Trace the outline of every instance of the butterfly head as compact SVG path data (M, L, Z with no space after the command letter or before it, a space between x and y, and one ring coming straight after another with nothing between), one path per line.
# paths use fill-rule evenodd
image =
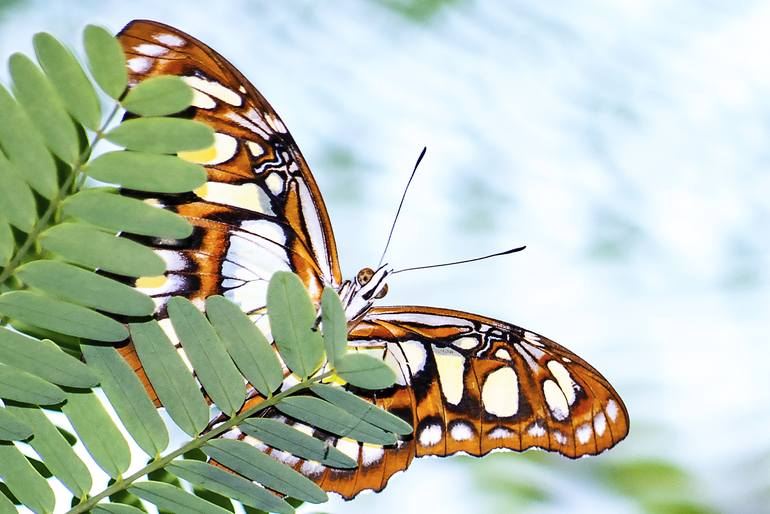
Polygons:
M376 270L369 268L364 268L357 273L355 280L344 282L340 290L340 295L343 302L348 320L353 320L358 318L367 312L371 307L375 300L383 298L387 294L388 290L386 279L392 270L386 268L387 265L383 265Z

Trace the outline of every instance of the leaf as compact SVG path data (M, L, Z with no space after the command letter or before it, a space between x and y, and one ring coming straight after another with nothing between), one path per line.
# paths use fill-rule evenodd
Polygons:
M19 104L15 101L4 87L0 84L0 117L3 121L0 125L0 144L11 163L19 173L19 177L24 179L30 186L47 199L53 198L58 188L56 167L53 158L46 148L41 136Z
M360 419L329 403L314 397L298 395L288 397L276 404L276 408L285 414L305 422L310 425L344 437L348 437L359 441L382 445L388 445L395 444L396 438L392 433L388 433Z
M139 509L133 506L115 503L100 503L89 511L92 514L143 514L145 511Z
M36 206L32 192L26 182L21 179L19 173L7 159L4 154L0 151L0 181L2 185L0 189L0 211L7 217L9 222L24 232L30 232L37 217Z
M35 339L19 334L8 329L0 327L0 362L31 373L58 385L85 388L95 387L99 382L95 374L84 364L77 359L57 349L46 345Z
M99 181L119 185L125 188L134 190L165 193L179 193L191 191L204 184L207 176L203 168L199 165L185 161L175 156L144 153L128 151L114 151L103 154L95 159L84 169L84 173Z
M323 346L320 333L313 329L316 317L316 313L307 291L297 275L290 272L276 272L268 283L267 302L271 332L282 357L288 368L304 379L312 374L321 364L323 357Z
M61 262L46 260L36 260L28 263L17 269L15 275L26 284L54 296L77 304L107 312L132 316L143 316L152 314L155 308L154 302L146 295L120 282L84 269Z
M317 461L331 467L340 468L356 468L357 462L334 447L323 441L299 431L278 420L266 418L252 418L243 422L239 427L246 434L256 438L265 444L305 459Z
M33 39L34 48L38 60L56 88L66 108L75 119L83 125L92 130L98 130L100 121L100 107L99 100L93 87L82 68L70 51L51 35L47 33L36 33Z
M5 495L0 492L0 514L18 514L18 511L14 505Z
M88 364L100 377L100 385L128 432L142 449L151 457L159 455L169 445L169 434L153 403L148 397L144 387L134 372L114 348L91 345L82 345L82 352Z
M11 260L14 253L15 245L15 241L13 233L9 224L3 213L0 211L0 266L6 266Z
M125 327L114 320L84 307L43 296L27 291L12 291L0 295L0 314L46 329L65 334L94 340L115 342L124 340L128 335Z
M0 441L22 440L26 439L32 435L32 428L21 419L13 415L8 408L0 407Z
M72 164L77 161L79 154L79 139L77 131L59 96L48 78L33 61L23 54L17 53L11 56L9 60L10 73L13 80L13 93L26 112L35 127L40 133L51 151L65 162Z
M194 437L206 427L209 417L209 409L193 377L170 341L156 321L130 324L130 331L137 353L147 375L167 413L184 432Z
M202 449L213 459L236 472L269 488L282 493L314 503L324 503L327 499L327 495L316 484L294 470L263 453L247 443L236 440L219 439L210 441Z
M8 410L32 427L34 436L29 443L45 462L51 473L55 476L77 497L83 497L87 495L92 485L91 475L86 465L82 462L66 439L40 408L24 406L10 406Z
M335 371L337 375L352 385L362 388L372 390L379 390L384 389L393 385L396 379L394 371L383 361L372 356L361 353L350 353L337 357L335 365Z
M63 211L65 215L76 217L95 225L112 230L156 237L166 239L183 239L192 234L193 229L191 224L184 218L175 213L139 200L103 190L86 189L66 199L63 203Z
M326 350L327 358L334 368L337 356L343 356L347 349L347 334L348 328L346 315L338 294L331 287L325 287L321 296L323 338Z
M207 463L198 461L185 460L181 461L173 461L167 468L184 480L248 505L271 512L283 514L291 514L295 511L290 505L265 489L237 475Z
M158 76L142 81L131 89L123 100L122 105L127 111L143 116L163 116L179 112L187 108L192 104L193 96L193 91L180 77L172 76Z
M414 432L411 425L399 417L386 411L367 401L339 387L323 384L316 384L311 387L311 391L325 400L357 418L361 419L386 431L401 435L410 435Z
M188 300L182 297L174 297L168 302L167 310L175 331L202 385L212 400L222 412L230 416L235 415L245 400L246 390L244 381L213 328L202 313Z
M128 80L125 55L119 42L104 28L93 25L87 25L83 34L83 40L91 73L97 83L108 96L118 99L126 89Z
M58 254L68 261L87 267L134 277L162 275L165 271L165 263L159 255L139 243L107 233L89 225L78 223L61 223L50 228L41 234L40 239L42 245L45 249Z
M110 416L93 392L69 392L67 396L67 401L62 407L62 411L67 417L91 456L98 465L109 475L114 478L121 476L129 467L131 460L130 448L113 422Z
M281 366L275 351L259 329L238 306L221 296L211 296L206 299L206 311L208 317L235 363L249 382L264 396L269 396L283 383L283 374Z
M65 393L60 389L54 385L38 377L20 370L4 365L0 365L0 398L36 405L51 405L61 403L65 398Z
M55 496L47 482L33 467L24 455L12 443L0 443L0 476L10 490L23 504L34 512L40 514L53 512L55 504Z
M214 132L212 128L202 123L182 118L150 117L152 118L137 118L124 121L114 129L106 134L105 138L117 145L133 150L151 153L172 154L182 151L198 150L208 148L214 144Z
M207 501L192 495L179 488L172 485L160 482L150 481L136 483L128 490L143 499L156 505L161 509L168 510L172 512L176 512L210 514L228 514L230 512Z

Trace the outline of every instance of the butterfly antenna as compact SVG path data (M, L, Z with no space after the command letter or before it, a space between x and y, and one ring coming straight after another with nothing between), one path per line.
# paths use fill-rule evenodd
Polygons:
M514 248L508 250L479 257L469 259L438 264L414 267L407 268L391 272L391 275L408 271L427 269L442 267L473 262L495 257L515 253L524 250L527 246L522 246Z
M424 146L416 162L413 170L410 176L399 203L398 208L392 223L385 247L380 258L377 268L381 266L387 251L400 213L408 190L420 163L426 153L427 147Z

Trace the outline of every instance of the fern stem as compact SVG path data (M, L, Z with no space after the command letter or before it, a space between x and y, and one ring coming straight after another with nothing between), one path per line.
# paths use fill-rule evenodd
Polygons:
M176 458L192 450L199 448L212 439L224 433L240 424L247 419L257 413L276 404L286 397L307 388L320 381L333 375L332 371L318 376L309 378L275 395L260 402L228 420L205 434L195 438L179 448L160 458L154 460L144 467L126 478L120 479L101 492L88 498L88 500L69 510L66 514L77 514L85 512L94 507L101 500L126 489L134 482L152 472L163 468Z
M97 143L104 137L104 131L118 112L120 105L117 103L102 126L95 134L92 140L78 158L68 175L42 215L37 221L23 243L5 268L0 273L0 284L4 283L15 271L29 250L35 243L42 232L48 228L51 219L60 206L62 200L71 194L70 189L75 182L75 178L79 175Z

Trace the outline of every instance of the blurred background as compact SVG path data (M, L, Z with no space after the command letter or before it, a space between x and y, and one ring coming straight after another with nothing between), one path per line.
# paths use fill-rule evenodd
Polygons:
M87 1L0 0L0 59L16 51L31 53L32 34L47 30L76 48L84 24L99 23L116 32L132 18L149 18L171 24L198 37L228 58L258 87L283 118L313 169L333 220L345 276L377 261L404 185L423 144L429 150L410 191L387 260L396 268L472 257L526 243L527 251L495 260L394 276L385 304L424 304L467 310L516 323L561 342L600 369L625 399L632 421L630 437L609 453L575 462L538 451L415 461L409 471L395 476L384 493L307 508L302 512L375 513L757 513L770 512L770 249L770 2L661 0L571 2L440 0L291 1Z

